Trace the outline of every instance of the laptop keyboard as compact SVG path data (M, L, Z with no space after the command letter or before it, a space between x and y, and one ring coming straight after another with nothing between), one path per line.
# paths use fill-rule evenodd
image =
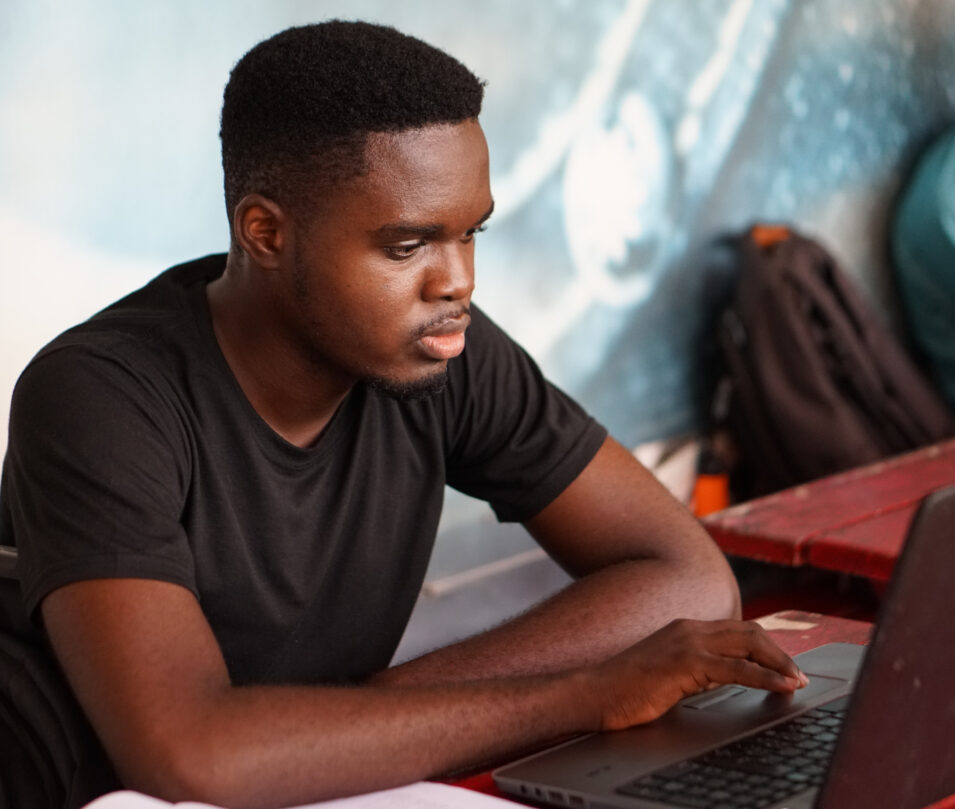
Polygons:
M746 738L640 778L617 789L620 793L673 806L694 809L760 809L821 784L845 714L846 699L840 699Z

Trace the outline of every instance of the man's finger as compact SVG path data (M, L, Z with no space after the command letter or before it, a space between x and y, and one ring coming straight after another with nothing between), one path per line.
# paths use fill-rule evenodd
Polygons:
M734 683L750 687L771 691L788 693L805 686L804 680L767 667L748 659L727 657L720 659L716 665L721 681L725 683Z
M740 624L728 623L719 633L722 642L720 650L725 656L751 660L755 663L798 681L800 688L809 681L795 663L771 638L765 630L753 621Z

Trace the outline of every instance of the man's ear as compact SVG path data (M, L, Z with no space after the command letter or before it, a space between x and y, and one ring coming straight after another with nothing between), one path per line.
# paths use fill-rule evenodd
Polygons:
M277 203L259 194L249 194L241 199L236 207L233 222L233 234L235 241L257 264L267 269L276 269L280 266L283 251L288 241L288 230L291 225L290 218Z

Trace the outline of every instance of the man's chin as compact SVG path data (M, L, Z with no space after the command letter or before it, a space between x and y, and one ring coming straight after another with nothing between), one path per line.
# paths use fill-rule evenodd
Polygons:
M447 385L448 376L446 368L434 374L414 380L397 380L378 377L369 377L365 379L370 388L384 395L397 400L408 401L427 399L443 392Z

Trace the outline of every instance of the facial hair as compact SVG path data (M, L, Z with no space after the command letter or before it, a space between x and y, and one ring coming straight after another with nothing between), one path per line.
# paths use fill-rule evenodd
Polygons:
M435 373L413 381L406 381L394 380L383 377L370 375L362 380L372 389L388 397L401 401L413 401L427 399L442 393L447 387L448 378L447 369L443 368Z

